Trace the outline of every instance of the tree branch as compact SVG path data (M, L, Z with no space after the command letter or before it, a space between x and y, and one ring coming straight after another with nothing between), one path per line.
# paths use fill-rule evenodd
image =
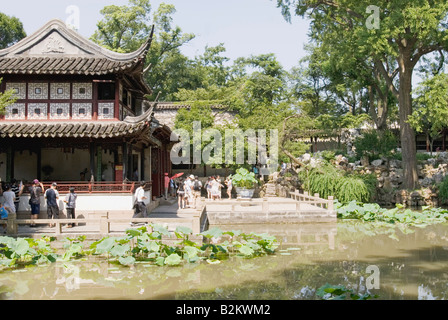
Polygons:
M387 72L382 62L378 60L375 60L375 65L379 71L383 76L388 86L390 91L398 98L399 98L399 93L392 81L398 72L396 72L397 70L394 71L394 73L392 73L392 75Z

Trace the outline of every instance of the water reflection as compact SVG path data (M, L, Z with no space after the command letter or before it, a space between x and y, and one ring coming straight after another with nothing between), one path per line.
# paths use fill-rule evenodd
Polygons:
M281 243L276 255L250 259L234 257L217 265L201 263L189 264L182 267L159 267L144 263L139 263L132 267L125 268L99 260L65 262L59 261L52 265L5 272L0 274L1 299L31 299L35 300L60 299L261 299L265 300L282 299L316 299L316 290L326 283L343 285L360 293L378 294L381 299L445 299L448 285L448 225L440 225L407 230L351 221L341 221L335 224L275 225L263 228L254 226L245 230L238 226L228 226L229 230L251 231L276 235ZM373 265L378 266L380 289L369 289L371 273L366 270Z

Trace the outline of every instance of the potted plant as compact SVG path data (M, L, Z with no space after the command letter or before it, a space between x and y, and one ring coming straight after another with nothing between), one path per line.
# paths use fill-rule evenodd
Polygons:
M242 198L252 198L254 193L255 187L258 182L253 172L249 172L246 168L239 168L236 173L232 178L232 182L235 186L237 194Z

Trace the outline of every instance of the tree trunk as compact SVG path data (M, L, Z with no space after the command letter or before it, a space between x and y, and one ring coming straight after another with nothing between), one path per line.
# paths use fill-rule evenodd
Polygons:
M403 180L403 187L406 189L415 189L417 185L418 179L417 168L415 132L407 121L409 116L412 114L412 99L411 95L412 87L412 62L410 57L403 57L403 54L399 60L400 69L399 88L399 109L400 131L402 154L403 171L404 175Z

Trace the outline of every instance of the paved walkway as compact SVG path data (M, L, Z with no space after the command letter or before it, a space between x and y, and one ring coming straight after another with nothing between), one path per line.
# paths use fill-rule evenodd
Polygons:
M226 224L231 223L235 219L230 215L227 219L225 213L239 212L238 215L247 223L251 221L250 217L258 214L267 217L267 212L263 212L262 205L264 199L254 199L250 201L225 198L221 200L204 200L209 214L210 223L217 222L216 218L225 219L222 222ZM170 231L174 231L177 226L186 226L193 229L194 218L193 215L197 214L197 210L191 209L186 209L178 210L177 199L172 198L167 200L161 199L159 206L151 211L149 217L154 220L153 223L165 225ZM72 228L62 227L62 234L60 238L73 237L81 235L88 235L89 238L101 238L99 220L88 224L82 223ZM270 212L275 211L295 212L297 201L290 198L282 198L270 197L266 199L268 205L265 209ZM51 228L47 225L39 225L35 228L32 228L28 225L20 225L18 228L18 237L40 237L44 235L55 235L56 228ZM110 234L116 236L120 236L125 234L126 229L133 227L129 223L121 222L110 222ZM314 216L322 213L326 214L327 210L315 206L308 203L300 203L300 209ZM128 219L132 218L132 212L121 213L114 212L109 215L110 219L123 218ZM282 222L291 222L289 219ZM133 226L138 227L144 224Z

